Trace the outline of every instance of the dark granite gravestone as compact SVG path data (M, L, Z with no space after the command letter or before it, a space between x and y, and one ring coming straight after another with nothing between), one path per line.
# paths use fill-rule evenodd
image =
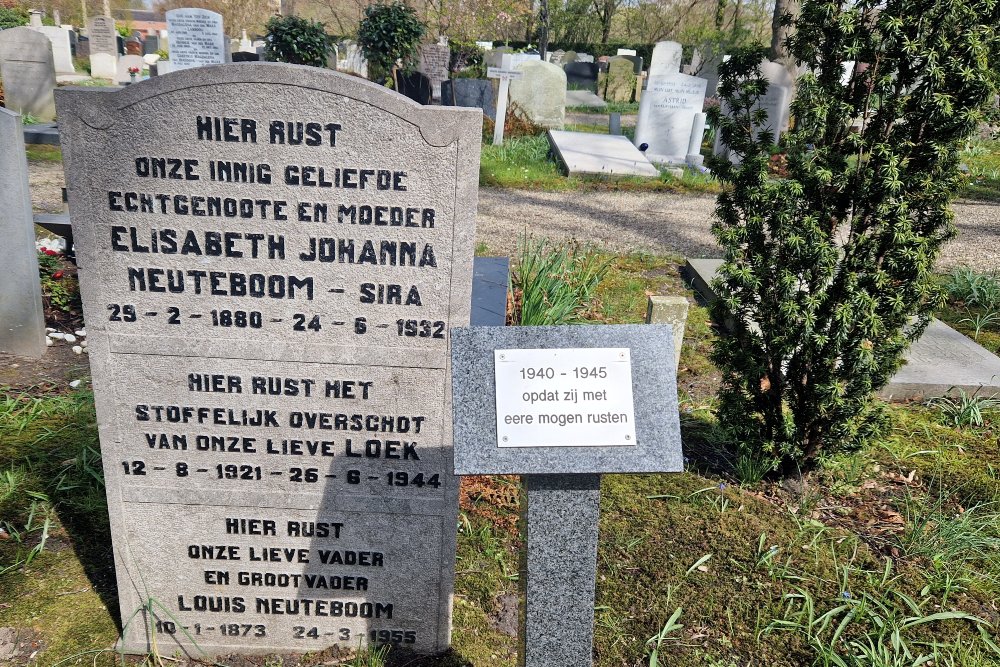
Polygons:
M423 108L371 82L323 69L267 63L183 70L111 92L82 88L59 90L59 115L80 271L116 566L125 651L146 653L154 638L162 655L305 652L396 643L420 653L444 651L449 644L457 517L457 482L452 471L449 329L469 324L482 115L476 110ZM171 163L182 180L157 179Z
M452 330L452 379L456 474L519 474L523 476L522 523L526 530L520 577L522 621L519 664L523 667L587 667L593 663L592 649L601 473L679 472L683 470L676 383L676 365L670 325L625 325L619 326L513 327L456 328Z
M477 107L481 109L485 115L495 121L496 105L493 83L489 80L462 78L447 80L442 83L441 106Z
M155 54L160 50L159 37L151 35L146 37L143 43L143 55L150 55Z
M595 63L589 63L573 62L568 63L563 66L567 79L567 87L571 89L584 90L588 90L597 93L598 65Z
M236 51L231 54L232 61L233 63L248 62L257 62L261 60L260 54L247 52L240 51Z
M413 71L408 73L400 73L397 78L399 84L399 88L398 92L423 105L427 105L431 102L433 90L430 79L425 75L417 71Z
M120 35L116 35L116 39L117 45L118 55L126 55L125 46L125 42L124 38Z
M635 75L639 75L643 70L643 58L639 56L624 55L623 57L633 62L633 71Z
M80 36L77 41L74 55L78 58L89 58L90 54L90 39L84 36Z

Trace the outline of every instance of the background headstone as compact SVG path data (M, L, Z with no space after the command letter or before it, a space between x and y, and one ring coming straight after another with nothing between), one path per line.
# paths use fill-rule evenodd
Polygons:
M637 76L643 72L643 66L644 62L642 57L634 55L624 55L623 57L629 59L633 64L633 73Z
M57 75L66 74L75 74L69 31L59 26L41 26L34 29L48 38L52 45L52 51L54 67Z
M569 62L563 66L567 81L567 86L576 90L587 90L597 93L598 71L598 66L594 63L583 63Z
M443 81L442 86L441 105L446 106L474 107L481 109L485 115L495 121L496 109L496 100L491 80L459 78Z
M636 50L631 49L619 48L617 51L616 55L621 56L636 56L637 54Z
M119 58L117 65L116 80L119 84L124 84L141 81L146 64L142 56L134 55L126 55ZM138 68L138 71L133 79L129 72L129 68Z
M516 104L529 119L538 124L549 129L563 129L565 121L565 112L567 76L561 67L539 60L532 60L520 64L516 69L523 72L523 78L511 80L509 90L509 99L512 104Z
M408 72L401 72L397 74L397 80L399 84L399 88L398 92L419 103L425 105L430 104L432 97L432 87L429 77L418 71Z
M27 27L17 27L0 31L0 78L4 83L5 107L22 114L30 114L39 120L50 121L55 118L55 107L53 93L56 86L56 76L52 56L52 48L50 40L35 29Z
M160 40L158 36L154 35L148 35L143 42L143 51L142 55L150 55L157 54L160 49Z
M441 98L441 83L449 78L450 48L447 44L423 44L419 50L419 65L418 70L429 79L432 89L432 95L436 100Z
M0 264L3 268L3 278L0 282L0 351L33 358L41 357L46 350L44 317L28 175L28 170L20 115L0 107L0 217Z
M82 58L89 58L90 54L90 42L88 37L84 36L80 36L77 40L75 53L75 57Z
M605 80L604 99L609 102L631 102L634 94L637 78L634 72L634 63L629 59L622 56L614 56L609 62L608 76Z
M145 654L153 625L160 653L228 653L316 652L333 644L348 649L395 641L420 653L444 651L449 641L457 517L457 480L452 474L448 331L469 322L482 115L476 110L419 107L380 86L329 70L268 63L183 71L111 92L77 88L57 92L68 189L77 234L80 277L108 493L122 619L141 614L126 626L122 647ZM334 164L358 187L337 189L285 184L286 168L327 164L326 175L292 172L300 178L335 179ZM165 183L143 176L146 155L176 158L198 178ZM141 252L139 238L190 238L200 251L158 245L158 252ZM179 423L154 407L171 405L218 417ZM251 184L231 167L269 165L273 180ZM143 606L152 598L165 608L143 619ZM212 451L211 438L237 443L235 449ZM231 613L199 612L209 601ZM218 254L210 248L221 233L227 239ZM240 571L258 574L257 582L237 576Z
M183 8L166 12L170 43L169 48L169 58L175 71L215 64L222 64L226 62L227 50L221 14L203 9L191 9Z
M679 43L671 41L663 41L655 44L649 65L648 74L650 79L657 76L666 75L672 75L680 72L682 58L683 48Z
M232 52L232 63L249 62L258 62L262 58L257 53L253 53L241 51Z
M767 90L755 106L753 110L762 109L766 112L766 119L761 125L755 125L755 131L758 135L762 132L772 132L774 143L778 142L782 133L788 129L790 107L794 81L785 67L778 63L764 60L760 65L762 74L769 84ZM741 156L730 152L722 141L721 133L717 133L713 150L716 155L726 154L734 164L738 164ZM721 107L722 114L729 115L729 108L724 102Z

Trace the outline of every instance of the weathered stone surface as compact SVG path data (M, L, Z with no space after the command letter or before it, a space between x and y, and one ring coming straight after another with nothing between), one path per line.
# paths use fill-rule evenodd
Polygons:
M1000 393L1000 358L939 320L933 319L921 338L916 341L905 354L905 364L880 393L883 397L900 400L917 399L948 394L956 394L959 389L968 393L979 391L987 396ZM723 262L718 259L688 259L686 270L693 287L709 302L718 297L710 286Z
M604 135L591 133L551 130L548 135L554 152L567 175L598 175L612 178L630 176L658 177L661 173L626 137L619 135Z
M0 107L0 217L0 264L3 268L3 278L0 282L0 351L27 357L41 357L45 350L45 327L34 233L26 156L20 115Z
M30 114L40 120L47 121L55 119L55 109L53 93L56 83L51 44L49 39L35 29L27 27L18 27L0 31L0 79L4 81L5 107L23 114Z
M650 296L648 300L646 319L646 324L666 324L670 326L673 334L675 361L675 366L679 368L680 364L680 359L689 306L688 300L682 296Z
M605 80L604 93L604 99L609 102L631 102L635 91L637 77L634 71L634 65L631 60L623 56L615 56L609 60L608 76Z
M73 58L70 37L69 35L70 31L58 26L44 26L33 29L47 37L52 45L53 62L55 69L57 75L62 74L74 74L76 73L73 63Z
M667 325L605 325L601 326L527 327L475 327L454 329L452 354L455 439L459 444L455 452L455 474L540 474L630 472L668 472L682 470L672 332ZM636 439L635 446L586 446L498 447L494 351L510 349L530 350L560 348L626 348L630 349Z
M523 78L511 80L509 90L509 99L512 104L516 104L529 119L546 128L553 129L562 129L565 121L565 106L567 78L563 70L559 67L540 60L531 60L520 63L516 68L524 73Z
M679 43L671 41L663 41L655 44L652 54L648 72L650 79L654 77L679 73L682 60L682 54L683 48Z
M495 120L496 110L496 102L493 84L491 80L461 78L448 80L442 83L441 102L442 106L450 106L473 107L481 109L485 115Z
M222 16L217 13L204 9L181 8L165 12L168 26L170 60L174 72L192 68L225 63L228 51L224 34Z
M368 81L323 69L262 62L177 72L112 92L62 88L58 96L70 204L74 219L113 538L122 618L129 619L151 597L169 610L129 622L123 644L128 651L146 652L152 627L162 654L232 653L285 653L395 641L423 653L448 646L457 514L457 482L452 473L448 327L468 324L482 117L476 110L425 108ZM175 160L177 179L154 178L167 166L146 168L145 155Z
M592 652L600 495L600 475L524 475L525 493L522 499L522 522L527 548L523 550L519 584L524 615L524 633L519 646L519 664L525 667L587 667L593 664Z
M419 54L419 71L429 79L432 89L433 99L441 99L441 84L449 78L450 48L447 44L425 44L420 47Z

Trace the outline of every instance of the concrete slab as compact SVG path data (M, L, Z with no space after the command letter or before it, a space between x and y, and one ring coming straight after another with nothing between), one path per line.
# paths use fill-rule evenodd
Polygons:
M596 108L603 108L607 107L607 103L593 92L589 90L567 90L566 95L566 103L567 107L578 106L584 106Z
M895 400L918 399L956 393L960 389L968 393L977 391L986 396L1000 394L1000 358L959 332L937 319L933 319L921 338L907 351L904 365L880 393L882 397ZM685 270L689 282L702 298L709 302L718 297L710 285L722 263L721 259L688 259Z
M549 138L554 152L567 175L594 175L615 178L630 176L659 177L660 173L631 142L627 137L591 133L549 130Z

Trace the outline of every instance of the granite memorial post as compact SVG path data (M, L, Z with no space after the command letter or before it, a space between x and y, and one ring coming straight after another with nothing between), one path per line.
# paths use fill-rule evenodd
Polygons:
M0 282L0 351L26 357L39 358L46 350L45 324L39 277L38 259L36 250L26 155L20 115L0 107L0 217L0 263L5 274Z
M595 586L601 473L680 472L683 468L676 391L676 369L671 328L665 325L492 327L455 329L452 333L455 474L519 474L523 476L522 529L526 544L521 563L520 638L520 667L587 667L592 665Z
M110 92L82 88L58 90L60 128L78 256L111 524L125 651L147 652L154 632L161 654L278 653L395 643L422 653L442 651L449 645L457 516L457 481L452 474L448 330L469 322L482 113L474 109L422 107L378 85L328 70L268 62L182 71Z

